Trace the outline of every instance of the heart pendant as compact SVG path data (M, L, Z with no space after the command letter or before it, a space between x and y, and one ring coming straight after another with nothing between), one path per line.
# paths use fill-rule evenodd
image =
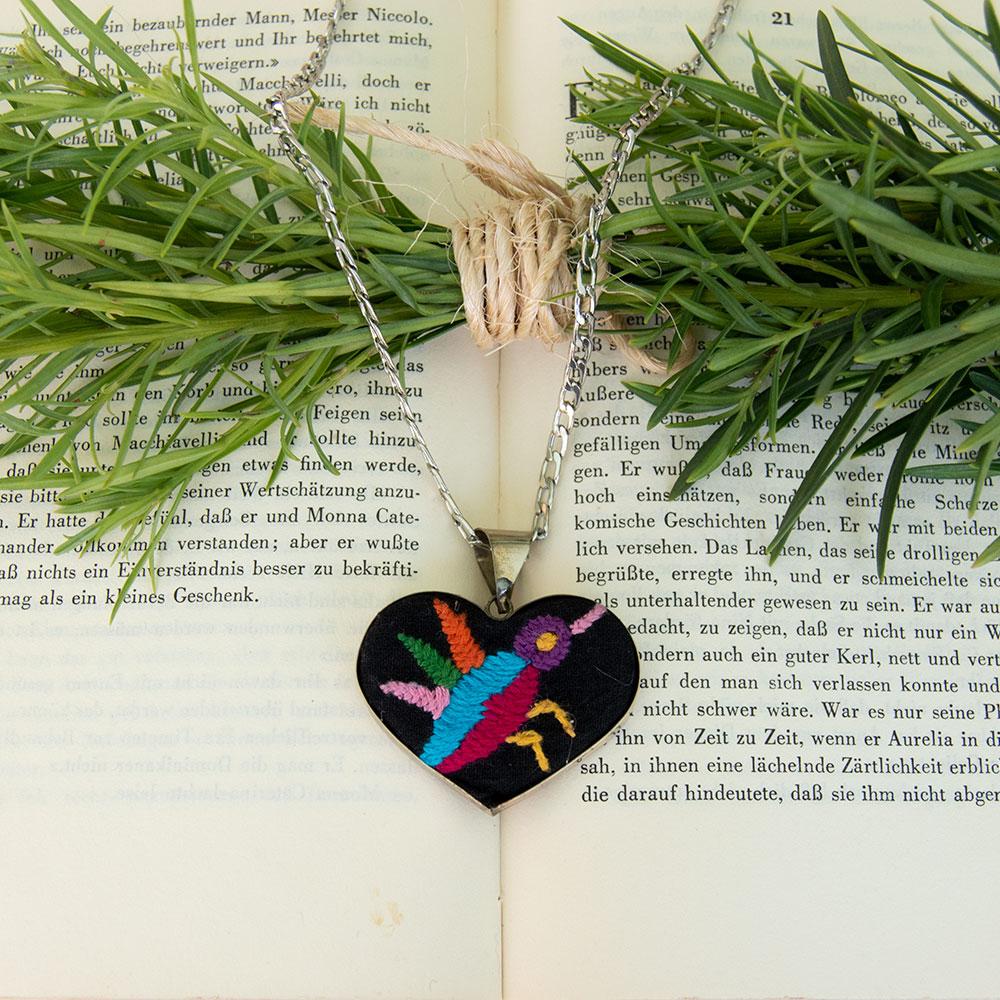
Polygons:
M639 669L636 649L624 624L602 605L578 596L554 596L535 601L499 622L468 601L455 595L429 592L406 596L383 609L368 628L358 655L358 678L364 697L388 731L416 757L492 812L568 766L607 736L625 716L638 689Z

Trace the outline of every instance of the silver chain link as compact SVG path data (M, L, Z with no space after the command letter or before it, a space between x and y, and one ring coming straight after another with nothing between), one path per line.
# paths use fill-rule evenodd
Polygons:
M573 310L574 322L569 355L541 469L530 540L542 540L548 534L551 511L593 346L599 295L598 272L601 249L600 228L621 175L641 132L680 95L683 86L665 81L617 132L617 139L599 191L591 205L577 261ZM484 545L455 501L428 446L407 399L407 395L353 253L341 229L330 183L295 136L284 103L306 93L320 79L343 7L343 0L338 0L328 18L326 33L299 72L265 104L271 117L271 130L289 159L313 189L323 226L362 314L413 439L449 513L465 541L475 549ZM708 52L725 32L740 0L722 0L701 43ZM700 51L676 68L676 74L693 75L703 66L704 58Z
M621 127L598 193L590 207L587 226L581 241L575 276L574 323L568 360L540 474L532 530L533 541L547 536L554 497L582 393L582 386L592 350L599 294L598 273L601 250L600 228L624 167L630 158L639 135L660 113L677 99L683 88L665 80L650 97ZM722 0L702 41L705 51L711 50L725 31L740 0ZM693 58L677 67L675 73L689 75L697 73L705 60L700 51Z

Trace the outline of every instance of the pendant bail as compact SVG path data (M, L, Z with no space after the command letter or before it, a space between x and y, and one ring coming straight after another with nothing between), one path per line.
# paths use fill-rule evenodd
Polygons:
M525 532L478 528L475 533L478 543L475 547L476 556L480 569L493 596L487 604L487 610L495 609L496 617L507 618L513 611L512 591L518 576L528 556L533 538L532 531Z

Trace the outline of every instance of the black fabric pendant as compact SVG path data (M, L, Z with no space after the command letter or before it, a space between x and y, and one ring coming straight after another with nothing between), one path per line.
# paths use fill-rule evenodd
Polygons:
M601 605L581 597L555 596L532 602L501 622L490 617L471 602L451 594L429 592L407 596L382 610L369 627L358 655L358 678L364 697L390 733L422 761L491 811L541 783L601 741L624 717L635 696L639 679L638 655L625 625Z

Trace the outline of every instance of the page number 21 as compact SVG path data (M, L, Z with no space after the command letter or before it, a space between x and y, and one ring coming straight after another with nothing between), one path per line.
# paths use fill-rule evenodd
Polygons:
M792 23L791 11L771 11L771 25L791 26L793 22Z

